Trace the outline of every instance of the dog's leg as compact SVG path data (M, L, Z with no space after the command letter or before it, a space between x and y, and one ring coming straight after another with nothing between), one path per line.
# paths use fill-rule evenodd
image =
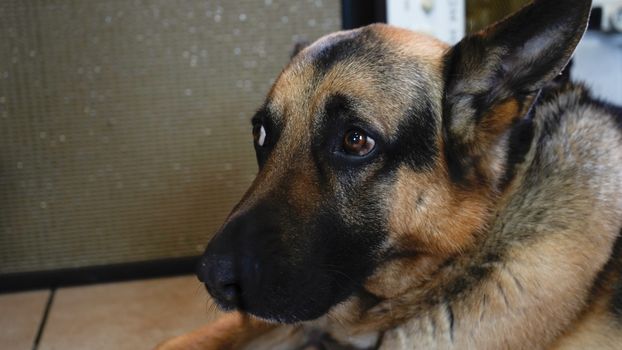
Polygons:
M187 334L173 338L157 346L155 350L196 350L239 349L249 342L275 328L277 326L240 314L242 313L234 312L223 316L214 322L197 329Z

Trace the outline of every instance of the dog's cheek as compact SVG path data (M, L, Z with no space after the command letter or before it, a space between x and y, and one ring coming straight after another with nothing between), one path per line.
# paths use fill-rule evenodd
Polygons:
M393 192L390 197L392 201L388 216L389 238L390 245L395 251L414 252L436 256L449 256L464 250L472 244L475 238L475 234L483 227L488 217L489 200L484 192L472 191L464 192L450 183L447 174L443 169L427 172L416 172L404 167L399 169Z
M416 254L410 257L387 261L379 266L371 277L364 284L365 290L380 299L391 299L403 294L413 288L426 282L431 274L446 260L437 256Z

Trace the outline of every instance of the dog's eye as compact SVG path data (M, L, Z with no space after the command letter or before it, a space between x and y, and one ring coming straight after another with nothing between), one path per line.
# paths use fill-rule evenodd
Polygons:
M253 127L253 136L255 144L260 147L263 147L265 143L266 139L266 131L263 125L262 124L258 124Z
M367 135L366 133L358 129L354 129L347 132L344 137L343 142L343 147L344 151L351 155L364 156L370 153L374 148L375 144L375 140Z

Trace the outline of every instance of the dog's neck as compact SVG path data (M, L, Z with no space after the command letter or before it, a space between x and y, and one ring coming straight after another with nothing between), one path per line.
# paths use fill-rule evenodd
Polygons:
M357 297L336 307L323 322L335 337L343 339L384 333L383 348L400 350L400 344L417 344L424 348L518 348L537 347L552 341L576 318L586 303L594 278L606 262L622 222L611 218L622 218L622 200L617 194L622 192L622 170L614 165L622 162L617 145L605 144L620 137L590 133L589 123L598 118L609 118L604 111L589 110L590 106L583 104L584 98L581 88L566 86L563 90L550 93L535 109L533 142L523 161L515 165L515 174L502 194L484 235L472 249L446 261L428 278L415 283L400 294L380 301L371 307ZM600 170L576 162L577 154L594 158L594 164L609 164ZM612 134L617 132L612 124Z

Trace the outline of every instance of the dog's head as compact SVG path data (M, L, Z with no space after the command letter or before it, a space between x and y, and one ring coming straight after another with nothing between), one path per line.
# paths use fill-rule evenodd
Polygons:
M513 147L510 135L519 127L539 90L562 71L585 29L591 1L568 1L542 0L534 3L513 16L450 47L427 36L380 24L326 36L299 52L279 76L262 107L252 119L254 143L260 170L254 182L209 244L199 266L199 276L219 305L226 309L238 308L259 317L283 323L316 319L347 298L366 295L391 297L430 277L442 262L472 246L484 227L497 196L511 176L510 164L518 147Z

